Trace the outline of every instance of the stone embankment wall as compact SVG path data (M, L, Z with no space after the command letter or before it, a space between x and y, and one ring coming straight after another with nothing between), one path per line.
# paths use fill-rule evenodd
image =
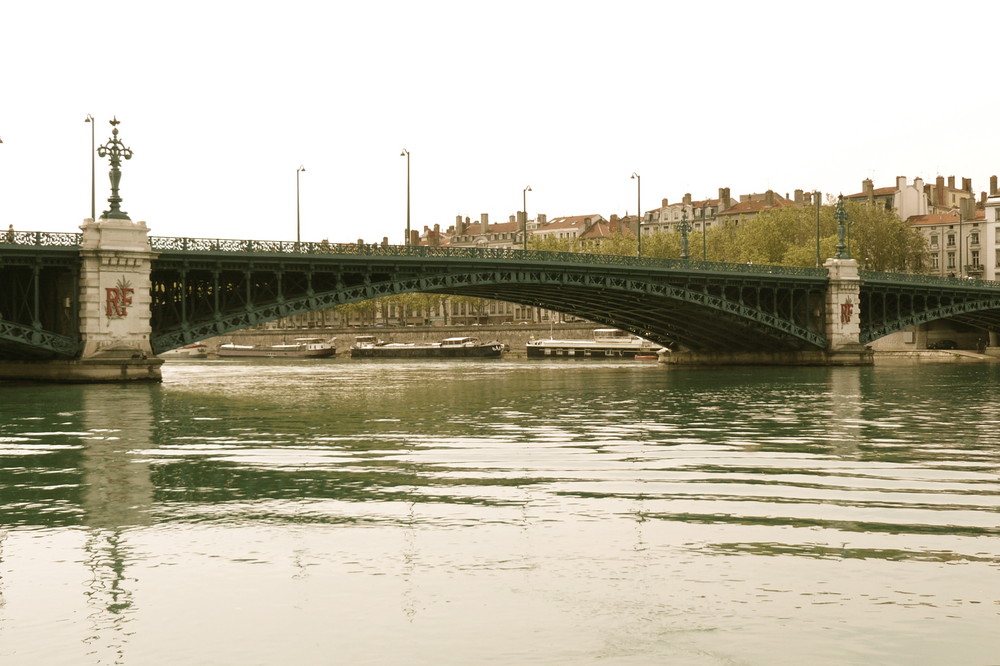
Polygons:
M296 338L313 337L325 340L335 336L338 354L346 352L358 335L373 335L386 342L410 343L415 342L436 342L448 337L471 336L486 342L495 340L507 344L512 356L525 356L525 343L532 339L546 339L552 337L563 339L592 339L594 329L600 326L590 323L574 324L549 324L470 326L416 326L412 327L249 329L204 340L212 353L219 345L226 343L267 346L290 343Z

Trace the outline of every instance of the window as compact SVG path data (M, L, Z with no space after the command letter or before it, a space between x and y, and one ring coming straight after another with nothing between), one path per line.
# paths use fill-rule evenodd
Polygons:
M995 250L996 255L995 258L995 267L1000 267L1000 248L999 248Z
M936 253L931 256L931 267L935 270L939 270L940 266L939 256ZM1000 261L1000 251L998 251L998 261Z
M974 245L978 245L979 243L979 234L978 232L974 232L970 234L969 240L970 244Z
M932 234L930 237L930 244L933 248L938 246L939 238L937 234Z
M947 237L947 246L950 247L954 247L955 245L955 234L948 234Z
M955 269L956 265L955 260L956 259L955 252L947 252L947 269Z
M977 250L972 250L970 254L970 262L972 266L980 266L980 252Z

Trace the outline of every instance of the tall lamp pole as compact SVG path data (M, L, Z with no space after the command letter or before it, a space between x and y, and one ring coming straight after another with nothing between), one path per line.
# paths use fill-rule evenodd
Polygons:
M690 226L688 222L687 211L687 207L682 207L682 219L680 227L681 235L681 252L680 259L687 262L689 259L689 240L688 235L690 230Z
M95 165L95 156L96 152L95 147L95 128L96 122L92 115L89 113L84 121L91 124L92 134L91 159L92 173L92 189L91 220L96 220L96 204Z
M404 148L399 156L405 156L407 163L407 219L405 245L409 247L411 240L411 224L410 173L410 152Z
M522 234L522 249L527 251L527 225L526 196L526 191L532 191L531 185L525 187L523 191L522 208L523 219Z
M821 195L819 191L814 191L816 214L816 266L817 268L822 266L821 258L820 239L820 217Z
M705 216L705 209L708 202L707 198L703 203L701 214L702 220L703 242L703 261L707 261L707 232Z
M641 232L642 219L641 206L641 178L637 173L633 172L631 178L637 180L637 257L641 257L641 245L642 241Z
M296 172L296 202L297 224L297 229L296 242L298 245L301 241L301 231L300 198L300 173L305 171L304 166L300 165Z

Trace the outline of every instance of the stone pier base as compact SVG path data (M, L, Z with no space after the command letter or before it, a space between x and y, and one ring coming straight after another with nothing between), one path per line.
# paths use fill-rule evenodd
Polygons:
M698 352L684 351L659 353L659 362L679 366L724 366L747 365L796 366L851 366L870 365L874 364L873 351L862 347L858 349L842 350L834 352L822 350L807 351L743 352Z
M81 360L62 360L26 361L0 360L0 380L17 380L68 383L135 382L159 382L162 378L160 369L164 359L135 357L116 358L106 356Z

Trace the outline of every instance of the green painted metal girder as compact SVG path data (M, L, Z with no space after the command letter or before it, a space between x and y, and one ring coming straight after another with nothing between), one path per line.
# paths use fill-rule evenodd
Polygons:
M25 358L75 358L79 353L79 340L74 337L63 335L0 319L0 346L9 351L6 355Z
M726 280L716 273L708 281L703 274L641 270L615 274L607 266L557 267L549 263L542 266L474 266L475 262L424 264L401 267L399 263L325 266L318 261L301 268L279 261L270 266L258 257L250 269L226 270L221 263L213 266L211 289L207 272L194 279L189 263L184 264L189 293L154 299L154 352L160 351L261 322L306 311L383 296L417 291L447 294L474 294L574 313L585 311L590 319L629 330L641 330L645 337L666 343L678 339L684 325L676 315L682 303L692 329L704 331L722 327L740 335L729 335L732 344L752 339L769 348L821 348L826 343L819 326L808 327L803 317L788 305L822 288L824 282L812 276L795 275L786 285L778 276L730 276ZM192 307L192 325L163 315L174 305L219 289L219 276L230 276L222 288L227 294L253 293L242 300L229 298L231 315L213 309ZM154 268L154 295L171 291L168 262ZM290 275L306 276L298 282L310 286L294 295ZM713 343L718 334L703 342L689 335L684 338L689 346ZM209 293L217 301L219 293Z
M860 340L864 345L889 334L934 321L948 319L1000 331L1000 284L981 281L879 273L861 273L866 280L862 287Z

